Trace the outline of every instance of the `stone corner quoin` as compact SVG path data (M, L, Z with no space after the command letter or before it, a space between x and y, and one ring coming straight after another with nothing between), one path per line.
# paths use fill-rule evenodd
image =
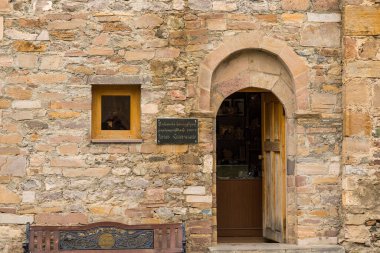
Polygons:
M281 102L285 111L286 154L284 160L286 191L286 241L304 246L313 245L340 244L348 253L380 249L380 221L377 211L380 158L380 37L380 1L296 0L262 1L184 0L158 1L58 1L44 0L20 1L0 0L0 214L0 251L6 253L21 253L26 224L60 226L72 226L105 221L133 224L186 223L187 252L205 252L218 241L217 170L218 156L217 147L220 130L216 129L215 118L222 103L228 96L242 89L272 92ZM91 139L95 114L93 100L94 87L114 87L126 90L139 87L138 97L141 137L132 140L114 139L107 141ZM198 144L157 144L157 118L198 118Z

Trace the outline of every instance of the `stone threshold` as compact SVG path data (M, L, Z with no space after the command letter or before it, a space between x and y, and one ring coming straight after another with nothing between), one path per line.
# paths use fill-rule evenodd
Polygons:
M226 253L237 253L241 252L248 253L263 253L268 252L289 253L318 252L325 253L323 252L330 253L344 253L345 251L342 246L334 245L311 245L303 246L291 244L267 243L222 243L209 248L209 252Z

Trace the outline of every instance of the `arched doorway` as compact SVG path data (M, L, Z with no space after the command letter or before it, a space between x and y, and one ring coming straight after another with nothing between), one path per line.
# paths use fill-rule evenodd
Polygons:
M303 58L296 54L292 48L288 46L286 42L269 36L260 32L256 31L248 33L241 33L225 38L218 48L208 54L199 66L199 75L197 87L197 100L195 113L205 118L212 117L216 119L217 112L225 98L236 92L247 88L254 89L262 89L272 92L280 101L285 110L286 162L286 201L285 205L286 227L284 242L289 243L297 243L297 213L295 181L295 162L297 142L296 135L296 114L307 114L310 109L309 92L308 88L310 70ZM213 183L214 217L212 242L217 243L217 221L218 209L216 205L216 183ZM216 182L216 126L214 131L214 150L213 157L214 161L213 182Z
M217 199L217 233L219 242L262 242L270 240L284 243L286 231L286 184L285 111L280 101L269 91L257 89L247 89L232 94L223 100L216 117L216 165L217 189L216 193Z

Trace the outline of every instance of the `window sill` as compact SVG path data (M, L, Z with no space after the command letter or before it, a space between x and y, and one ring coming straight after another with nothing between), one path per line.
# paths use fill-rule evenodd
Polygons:
M143 141L143 139L91 139L91 142L94 143L142 143Z

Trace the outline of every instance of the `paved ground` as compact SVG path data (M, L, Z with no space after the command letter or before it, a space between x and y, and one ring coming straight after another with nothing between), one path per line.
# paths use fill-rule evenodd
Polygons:
M209 252L226 253L238 253L242 252L247 253L263 253L268 252L289 253L318 252L325 253L323 252L334 253L343 253L345 252L343 247L335 245L311 246L301 246L288 244L266 243L223 243L209 248Z

